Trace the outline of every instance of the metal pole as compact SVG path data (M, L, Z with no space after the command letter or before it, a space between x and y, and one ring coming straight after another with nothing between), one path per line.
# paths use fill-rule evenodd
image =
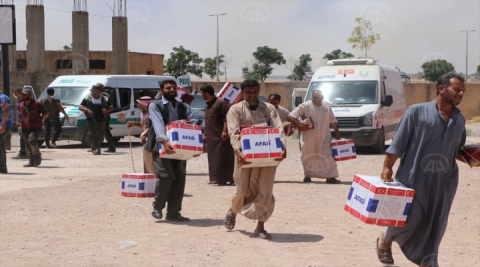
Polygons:
M9 70L9 64L8 49L8 45L4 44L1 45L2 53L3 75L3 90L4 94L10 97L10 89Z
M468 30L466 30L466 69L465 78L465 82L467 82L468 76Z
M219 81L219 14L216 15L217 21L217 39L216 56L216 79L218 83Z

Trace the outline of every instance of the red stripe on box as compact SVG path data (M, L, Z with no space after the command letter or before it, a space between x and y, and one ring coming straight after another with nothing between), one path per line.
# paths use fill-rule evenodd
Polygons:
M271 130L270 128L268 132L273 134L277 133L280 133L279 129L277 128L271 128Z
M253 158L269 158L269 153L256 153L252 155L255 157Z
M415 191L413 190L408 190L406 194L407 197L414 197L415 193Z
M244 157L249 159L254 158L253 154L245 154Z
M398 189L388 189L387 194L388 195L403 196L405 196L406 192L406 190Z
M159 155L159 157L163 157L165 154L165 152L160 152Z
M374 224L376 223L376 219L372 218L369 218L363 215L361 215L360 220L365 223L370 224Z
M282 153L280 152L276 152L278 153L270 153L270 157L273 158L278 158L282 157Z
M146 197L154 197L155 195L155 193L147 193Z
M404 227L405 225L405 221L398 221L396 226L399 227Z
M180 149L182 148L182 146L178 144L175 144L174 143L173 148Z
M136 197L145 197L148 195L145 193L138 193L137 192Z
M349 212L350 208L348 205L345 205L344 208L345 211Z
M243 96L243 94L241 91L240 93L235 99L233 102L233 103L237 103Z
M361 178L355 175L353 181L357 183L360 183L358 182L362 179Z
M359 184L363 187L367 189L369 189L371 185L370 183L360 178Z
M353 215L354 217L359 218L360 217L360 213L357 211L353 209L350 209L349 213Z
M397 222L396 220L389 220L383 219L379 219L377 223L377 225L391 226L395 226Z
M267 134L268 132L268 130L266 129L252 129L251 132L251 134Z
M181 148L184 150L190 150L197 151L197 147L195 146L182 145Z
M121 192L121 196L127 196L129 194L126 192Z

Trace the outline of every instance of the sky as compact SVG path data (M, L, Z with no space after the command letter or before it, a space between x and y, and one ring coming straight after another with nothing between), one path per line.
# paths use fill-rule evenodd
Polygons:
M219 18L219 53L224 55L230 63L227 72L228 77L241 77L241 68L253 59L252 53L260 46L275 48L282 53L287 62L309 53L313 59L311 66L315 69L325 64L324 55L336 49L352 53L357 57L363 55L361 51L352 48L347 41L356 25L354 18L363 17L372 22L373 32L380 34L380 40L369 49L368 55L384 65L393 65L408 73L419 73L423 62L436 59L444 59L453 64L457 72L465 73L466 43L466 33L459 29L477 29L468 33L468 72L473 74L480 63L480 0L400 1L345 1L339 0L319 1L188 1L127 0L129 51L162 54L168 59L173 48L181 46L199 54L203 58L216 56L216 36L217 30L216 17L208 15L227 13ZM74 0L43 0L45 11L45 50L60 50L63 46L72 42L71 15ZM111 29L114 0L89 0L86 8L89 13L90 50L111 50L112 44ZM26 49L25 8L27 1L13 0L16 6L17 50ZM272 75L290 75L291 64L275 67Z

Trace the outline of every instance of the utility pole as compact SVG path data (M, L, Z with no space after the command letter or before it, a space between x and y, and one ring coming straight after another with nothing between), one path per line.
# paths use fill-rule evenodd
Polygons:
M217 82L221 81L219 79L219 16L224 15L226 15L226 13L221 13L223 14L212 14L208 16L216 16L217 22L217 34L216 51L216 78Z

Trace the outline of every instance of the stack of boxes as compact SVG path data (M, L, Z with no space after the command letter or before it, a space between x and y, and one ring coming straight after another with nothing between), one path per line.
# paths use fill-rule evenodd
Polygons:
M384 183L379 177L360 175L355 175L344 209L355 217L368 224L372 224L390 226L403 227L407 218L414 195L416 191L398 183Z
M122 184L121 193L122 196L131 197L154 197L155 193L155 189L157 178L155 174L133 173L126 173L122 174L122 178L121 183Z
M280 132L278 128L254 127L250 128L246 128L241 131L240 141L241 143L242 152L247 162L251 162L251 164L243 165L242 168L264 167L271 166L277 166L280 162L273 159L282 158L282 145L280 137Z

